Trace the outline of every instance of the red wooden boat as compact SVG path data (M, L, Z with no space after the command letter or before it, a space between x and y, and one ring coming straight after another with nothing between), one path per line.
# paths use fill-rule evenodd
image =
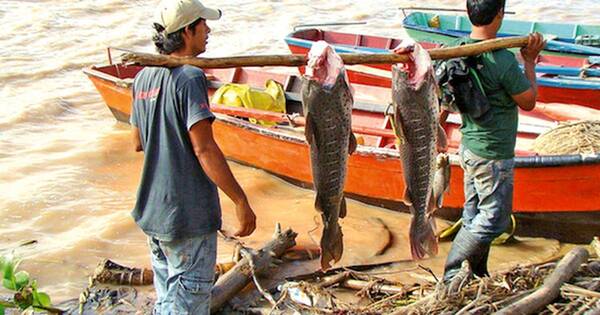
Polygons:
M542 110L521 115L517 145L515 181L514 209L519 223L517 233L524 235L544 236L572 242L588 242L600 229L600 156L571 155L567 156L536 156L528 149L532 141L542 132L554 126L555 122L551 116L564 111L555 107L548 112ZM215 138L228 159L259 168L303 186L310 187L311 177L308 146L305 142L302 130L287 123L285 115L263 111L221 106L213 103L211 109L218 115L213 125ZM401 165L398 152L394 147L394 137L385 114L391 90L382 87L354 84L355 98L353 117L353 132L364 142L349 159L347 180L345 191L350 197L396 210L407 210L401 202L404 189ZM141 67L116 64L83 69L99 92L117 120L127 123L131 108L131 82ZM297 75L246 69L222 69L218 70L206 70L211 93L222 84L231 82L248 84L255 87L262 87L267 79L273 79L283 84L286 95L287 113L302 113L299 93L300 79ZM457 155L451 154L452 172L450 193L444 197L444 208L437 213L442 217L452 219L459 217L463 202L462 170L457 163ZM450 139L450 153L455 152L460 139L458 117L452 116L445 127ZM250 123L245 117L251 117L279 122L275 127L265 127ZM585 115L600 115L595 111L585 109ZM577 118L571 113L566 118Z
M537 63L539 102L575 104L600 110L600 68L596 65L590 64L589 59L585 57L581 57L550 55L541 55ZM380 53L387 52L401 43L403 39L376 36L335 32L316 29L304 29L289 34L285 39L291 52L299 54L306 54L314 41L323 40L331 44L338 53ZM347 66L349 78L351 82L385 87L389 87L391 78L390 65L371 65ZM438 43L420 42L422 46L427 49L438 47ZM590 75L593 79L583 79L580 74Z

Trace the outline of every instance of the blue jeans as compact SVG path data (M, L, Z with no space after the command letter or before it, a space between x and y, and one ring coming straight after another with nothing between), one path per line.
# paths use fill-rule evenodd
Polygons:
M482 242L489 243L504 232L510 223L510 217L512 212L513 190L514 159L498 160L491 160L480 157L469 150L461 146L460 150L461 166L464 171L464 181L465 203L462 217L464 228Z
M180 239L168 242L151 237L148 238L151 254L152 267L154 272L154 285L156 290L157 298L154 309L154 314L166 315L171 314L210 314L210 295L213 283L216 258L217 237L215 232L200 236Z

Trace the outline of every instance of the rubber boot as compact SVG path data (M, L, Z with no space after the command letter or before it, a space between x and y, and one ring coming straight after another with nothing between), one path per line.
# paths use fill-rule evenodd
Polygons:
M487 259L489 254L490 244L482 242L476 238L468 231L463 226L456 235L446 261L444 275L444 282L449 282L459 271L464 260L468 260L474 274L481 277L487 275Z
M471 265L473 273L479 277L484 277L489 276L489 271L488 273L487 265L490 249L491 243L487 243L489 244L482 244L480 252L479 258L480 259L474 258L472 263Z

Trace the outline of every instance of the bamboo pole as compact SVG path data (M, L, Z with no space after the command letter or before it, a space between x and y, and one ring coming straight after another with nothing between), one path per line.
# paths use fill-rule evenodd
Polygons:
M202 68L224 68L243 67L266 66L287 66L294 67L306 65L307 61L306 55L300 54L275 55L238 56L215 58L179 57L144 53L130 52L123 55L122 60L126 63L133 63L145 66L154 66L175 67L187 64L196 66ZM436 48L428 50L431 58L435 60L477 55L484 52L507 48L522 47L526 45L528 41L528 36L521 36L519 37L511 37L499 38L453 47ZM398 54L392 53L386 54L382 54L364 53L366 54L339 54L346 65L367 64L392 64L406 62L410 59L408 54Z
M581 247L577 247L572 250L560 261L555 269L549 277L545 280L543 285L533 293L495 313L496 315L517 314L530 314L540 310L550 303L560 295L561 286L573 276L583 262L587 261L589 254L585 248Z

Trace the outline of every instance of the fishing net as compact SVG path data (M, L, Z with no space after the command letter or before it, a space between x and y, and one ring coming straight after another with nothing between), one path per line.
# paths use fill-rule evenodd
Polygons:
M539 136L533 143L532 148L535 153L542 155L555 155L578 154L591 154L600 153L600 120L586 120L588 121L565 122Z

